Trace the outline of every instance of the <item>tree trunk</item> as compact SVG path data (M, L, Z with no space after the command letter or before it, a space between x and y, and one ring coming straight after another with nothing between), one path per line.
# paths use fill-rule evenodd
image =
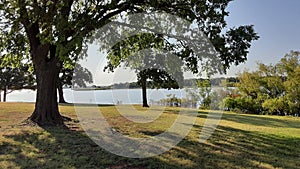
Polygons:
M59 99L59 103L67 103L64 98L63 92L63 88L61 83L60 82L58 78L57 90L58 90Z
M3 102L6 102L7 92L7 86L5 86L3 92Z
M0 103L1 101L2 91L0 89Z
M142 78L141 81L142 91L142 95L143 105L141 106L145 107L149 107L148 103L147 102L147 95L146 86L147 88L146 84L147 80L146 82L146 78Z
M57 83L59 72L59 63L54 55L55 55L55 48L50 49L50 59L43 59L35 64L36 77L37 83L37 94L36 98L35 109L33 113L29 119L41 126L49 125L54 126L63 125L63 118L60 114L58 109L57 94Z

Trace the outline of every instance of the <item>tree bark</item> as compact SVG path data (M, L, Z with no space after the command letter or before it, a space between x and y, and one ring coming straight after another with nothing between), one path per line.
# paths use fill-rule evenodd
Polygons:
M35 67L37 84L37 94L36 98L35 109L33 113L29 119L41 126L49 125L54 126L63 125L63 118L60 114L58 109L57 94L57 84L59 72L59 63L54 55L55 55L55 47L50 49L50 58L43 59L35 63Z
M3 92L3 102L6 102L7 92L7 86L5 86Z
M143 102L142 106L145 107L149 107L149 106L147 102L147 92L146 89L147 91L146 86L147 88L146 84L147 80L146 82L146 78L141 78L142 93L142 98Z
M38 22L40 19L38 21L30 20L28 14L25 3L24 1L18 1L20 8L19 13L25 17L21 17L21 22L23 25L29 41L30 47L30 52L32 59L35 71L37 84L37 91L35 107L34 111L29 119L34 122L41 126L48 125L56 126L59 125L63 125L63 118L60 114L58 109L57 94L57 82L59 73L59 69L60 65L56 56L56 46L49 43L42 43L38 35L40 35L40 26Z
M59 82L59 78L58 81L57 87L59 98L59 103L67 103L64 98L63 88L61 83Z

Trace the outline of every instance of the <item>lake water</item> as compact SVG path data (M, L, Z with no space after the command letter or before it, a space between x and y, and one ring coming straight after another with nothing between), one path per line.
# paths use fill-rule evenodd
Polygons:
M76 91L69 89L64 89L64 94L66 102L75 103L86 103L109 104L115 104L119 103L126 104L142 104L142 89L127 89L105 90L96 90L80 91ZM185 97L185 93L186 93L184 89L169 90L165 89L147 89L147 95L148 101L151 105L151 100L157 101L167 97L167 95L172 94L179 98ZM36 91L28 90L21 90L19 91L15 91L7 95L7 102L35 102L36 95Z

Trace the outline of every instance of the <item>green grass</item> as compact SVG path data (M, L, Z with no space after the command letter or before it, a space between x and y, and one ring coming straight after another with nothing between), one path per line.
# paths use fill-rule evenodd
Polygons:
M100 147L89 138L81 128L80 124L75 121L70 122L66 122L67 128L50 127L46 128L41 128L36 126L24 125L19 125L30 115L33 110L34 105L30 103L0 103L0 168L67 168L105 168L116 169L131 168L135 169L154 168L239 168L261 168L265 169L272 168L300 168L300 118L290 117L266 116L245 115L232 113L228 112L224 113L220 124L215 132L209 140L205 143L198 143L199 134L205 121L208 113L204 111L199 111L195 125L187 137L176 146L167 152L155 157L140 159L132 159L118 156L110 153ZM163 132L167 128L173 123L177 116L178 108L169 108L158 118L154 122L147 124L136 124L124 118L119 114L114 106L100 106L100 109L112 126L125 134L136 137L146 137ZM76 120L76 114L72 105L61 105L60 110L62 114L70 117ZM134 107L145 112L146 109L136 106Z

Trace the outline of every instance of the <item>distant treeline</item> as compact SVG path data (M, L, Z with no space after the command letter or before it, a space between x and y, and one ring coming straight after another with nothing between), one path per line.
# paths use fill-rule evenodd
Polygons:
M133 89L140 88L140 85L136 82L127 82L125 83L118 83L108 86L99 86L93 85L92 88L95 88L99 90L119 89ZM226 77L221 77L219 78L214 78L210 79L210 82L211 86L220 86L220 83L221 85L223 81L227 81L227 87L234 87L234 84L240 81L235 77L231 77L225 78ZM192 87L197 86L197 81L203 81L208 79L201 78L195 79L195 78L193 79L185 79L183 83L183 87ZM147 83L147 88L154 88L150 81L148 82Z
M240 81L238 79L237 77L230 77L224 78L226 77L221 77L219 78L211 78L210 81L211 86L221 86L222 82L226 81L227 83L227 87L234 87L234 84ZM190 87L197 86L197 81L201 81L201 82L205 80L206 80L208 79L200 78L198 79L185 79L184 82L184 87Z

